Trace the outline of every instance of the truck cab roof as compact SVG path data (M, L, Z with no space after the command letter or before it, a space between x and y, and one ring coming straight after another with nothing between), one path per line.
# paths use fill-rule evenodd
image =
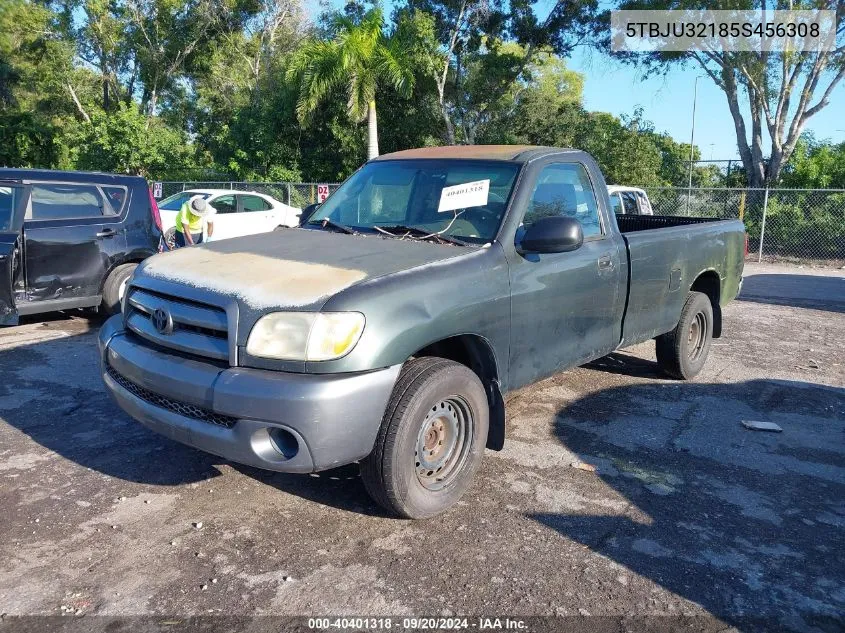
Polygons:
M441 146L404 150L382 155L372 160L378 161L385 160L442 159L489 160L497 160L524 163L549 155L571 154L575 156L587 153L577 149L526 145L457 145L455 146Z
M609 194L628 191L640 193L647 196L646 191L641 188L631 186L615 185L608 185L607 187Z

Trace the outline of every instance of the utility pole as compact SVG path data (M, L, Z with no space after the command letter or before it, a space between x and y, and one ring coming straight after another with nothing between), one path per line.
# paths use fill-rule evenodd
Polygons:
M690 215L691 192L692 182L693 160L694 135L697 93L697 83L700 76L696 75L694 83L694 90L692 114L690 145L689 159L688 178L688 196L686 210L686 215Z

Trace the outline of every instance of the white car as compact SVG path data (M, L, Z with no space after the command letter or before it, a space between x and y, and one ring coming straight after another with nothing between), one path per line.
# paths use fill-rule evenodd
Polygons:
M166 243L169 248L173 247L175 236L175 218L183 203L195 196L202 196L217 212L212 218L214 229L212 237L204 236L204 241L215 241L240 236L268 232L280 227L298 227L301 209L287 205L268 195L252 191L241 191L221 189L190 189L178 193L163 200L158 204Z
M653 210L647 194L643 189L634 187L615 185L608 185L607 189L610 197L611 207L615 214L620 215L653 215Z

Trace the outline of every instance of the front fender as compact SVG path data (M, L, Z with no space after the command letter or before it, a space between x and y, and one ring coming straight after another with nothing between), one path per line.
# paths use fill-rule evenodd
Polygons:
M502 367L507 368L510 333L510 295L507 263L500 246L493 244L459 258L420 267L368 281L348 289L328 300L323 311L355 310L364 313L366 320L364 332L356 348L345 357L334 361L306 363L309 373L364 371L403 363L417 351L439 340L467 333L482 337L488 341Z

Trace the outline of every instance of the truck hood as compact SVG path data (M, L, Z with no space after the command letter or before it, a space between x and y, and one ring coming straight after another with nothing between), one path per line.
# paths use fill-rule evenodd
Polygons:
M309 229L288 229L216 242L157 255L145 261L138 269L135 277L143 285L144 276L172 283L184 284L213 295L236 298L241 306L251 312L262 312L278 309L318 310L331 296L363 281L462 256L475 252L476 248L420 242L368 235L351 235Z

